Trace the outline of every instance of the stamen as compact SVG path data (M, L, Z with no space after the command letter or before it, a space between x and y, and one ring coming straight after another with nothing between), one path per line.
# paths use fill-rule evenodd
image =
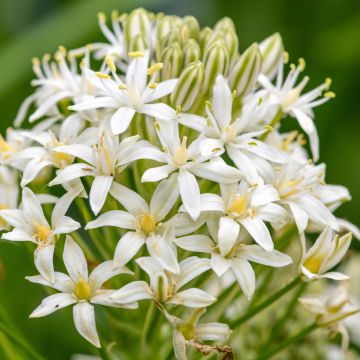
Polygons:
M286 51L284 51L283 54L283 63L286 64L288 63L289 59L289 53Z
M116 72L116 66L111 56L107 55L105 58L105 62L108 67L109 68L111 72Z
M135 58L139 57L143 57L145 56L145 52L143 51L133 51L135 52L130 52L128 53L128 57Z
M306 64L304 58L299 58L299 64L301 68L301 71L305 71L304 70L306 66Z
M163 67L163 63L157 63L153 65L147 69L147 73L148 75L152 75L157 72L160 71Z
M336 96L336 94L334 92L330 91L326 92L324 95L324 97L329 98L335 98Z
M156 89L158 85L157 83L150 83L149 86L150 89Z
M213 110L213 107L211 102L209 101L205 101L205 104L207 108L211 111Z
M123 84L121 84L117 87L121 90L127 90L128 89L127 85Z
M182 109L181 105L177 105L176 110L176 115L179 115L181 113Z
M100 78L103 79L110 79L112 78L108 75L104 73L100 72L95 72L95 75Z
M100 12L96 15L98 16L98 20L101 22L104 22L105 24L106 20L106 14L102 12Z

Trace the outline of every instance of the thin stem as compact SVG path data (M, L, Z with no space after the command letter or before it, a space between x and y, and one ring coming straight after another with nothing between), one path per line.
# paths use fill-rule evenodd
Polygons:
M257 360L265 360L269 359L276 354L277 354L285 349L291 345L295 344L313 331L319 327L316 323L313 323L308 326L302 329L301 331L294 335L286 339L271 350L262 354L258 356Z
M147 336L154 316L154 312L155 308L154 302L151 301L147 310L147 311L143 325L143 327L141 337L141 345L142 353L143 355L146 351Z
M268 125L272 128L274 128L277 123L281 120L284 114L281 108L280 108L274 117ZM271 131L271 130L268 131L262 134L259 138L262 141L264 141L267 137Z
M263 310L274 303L275 302L299 284L301 283L301 279L300 276L299 276L294 279L287 285L276 292L267 299L258 305L252 307L241 317L233 321L230 325L233 328L237 327L254 316L258 314Z

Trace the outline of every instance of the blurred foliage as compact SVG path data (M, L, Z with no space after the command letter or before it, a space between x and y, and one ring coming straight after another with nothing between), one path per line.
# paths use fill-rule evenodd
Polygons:
M309 65L306 71L311 78L309 87L315 86L328 76L333 77L333 88L338 97L324 106L315 110L321 145L321 160L328 164L327 182L343 184L349 188L354 198L352 202L343 206L337 214L359 224L360 184L359 160L360 154L360 109L358 105L360 90L359 64L360 60L360 2L356 0L304 0L293 2L286 0L263 0L253 1L231 0L147 0L0 0L0 131L10 126L22 101L32 90L29 84L32 77L31 58L56 49L59 44L69 48L102 39L97 23L96 12L101 11L109 12L116 7L122 13L140 5L152 10L182 15L195 15L202 25L213 25L220 17L230 16L236 24L240 41L240 49L245 49L252 41L259 41L277 31L281 33L291 61L296 62L298 57L304 57ZM72 352L86 352L87 344L75 333L70 311L63 311L39 320L28 320L28 315L45 294L44 290L25 282L24 276L35 272L30 248L1 242L0 249L0 359L22 360L26 359L69 359Z

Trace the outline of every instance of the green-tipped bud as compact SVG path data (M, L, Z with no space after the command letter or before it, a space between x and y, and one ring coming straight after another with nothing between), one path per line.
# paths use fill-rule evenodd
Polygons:
M209 40L212 36L213 35L213 31L211 28L207 27L206 27L202 29L199 36L199 45L202 52L204 52L205 47Z
M284 49L282 39L280 33L276 33L262 41L259 45L259 47L262 57L262 73L266 75L271 80L275 75L279 64L283 58Z
M261 70L261 55L257 44L253 43L241 56L235 65L230 74L229 79L229 84L232 90L236 90L237 96L243 96L250 92L254 88L259 74Z
M192 38L194 39L198 37L200 32L200 27L198 22L195 17L191 16L186 16L180 29L180 33L182 41L185 41Z
M142 51L148 49L148 45L146 40L143 35L139 34L134 37L131 40L128 46L128 50L129 52L133 52Z
M205 76L204 67L203 62L197 61L193 63L188 65L182 72L175 89L170 98L173 106L177 106L180 105L183 111L187 110L193 105L201 90Z
M125 24L124 33L126 44L130 45L132 38L138 35L142 35L149 42L151 35L151 14L143 8L139 8L132 11L128 16Z
M228 32L226 31L236 32L236 28L231 18L227 17L225 17L221 19L215 24L214 29L215 31L219 31Z
M180 43L175 43L165 48L162 52L161 57L161 61L163 64L163 68L161 72L161 79L166 80L172 78L177 78L181 71L183 64L183 53L179 44Z
M193 39L190 39L185 42L183 49L184 57L184 66L186 66L193 62L200 60L201 55L201 51L199 46L197 42Z
M229 58L228 51L224 43L219 41L214 43L212 47L208 49L204 55L205 73L204 90L210 89L214 83L217 75L221 74L225 75L229 64Z

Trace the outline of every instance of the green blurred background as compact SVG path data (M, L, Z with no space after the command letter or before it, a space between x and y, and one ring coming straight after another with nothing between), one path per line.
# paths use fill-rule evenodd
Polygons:
M360 2L356 0L302 0L298 1L280 0L243 1L239 0L152 0L145 1L125 0L0 0L0 131L10 126L22 101L32 90L28 82L32 79L31 58L47 52L53 52L59 44L71 48L102 39L97 23L96 12L101 11L110 12L113 8L123 12L139 6L172 14L196 16L202 26L212 25L222 16L230 16L236 24L240 41L240 52L254 41L259 41L277 31L281 33L291 61L296 61L298 57L305 57L308 66L306 72L311 78L309 87L314 87L329 76L333 79L332 89L338 95L333 101L316 110L316 121L321 141L321 160L328 164L327 182L347 185L353 196L353 201L345 205L338 211L339 215L359 224L360 184L359 160L360 154L360 70ZM87 345L75 332L69 311L61 312L39 320L28 320L28 315L44 295L44 290L25 281L23 276L34 273L31 256L23 246L0 242L0 344L4 345L12 335L1 332L3 323L12 323L13 327L20 329L25 339L17 337L11 342L18 348L7 353L0 345L0 359L28 359L21 355L21 346L27 346L25 342L30 342L47 360L68 359L73 352L86 352Z

